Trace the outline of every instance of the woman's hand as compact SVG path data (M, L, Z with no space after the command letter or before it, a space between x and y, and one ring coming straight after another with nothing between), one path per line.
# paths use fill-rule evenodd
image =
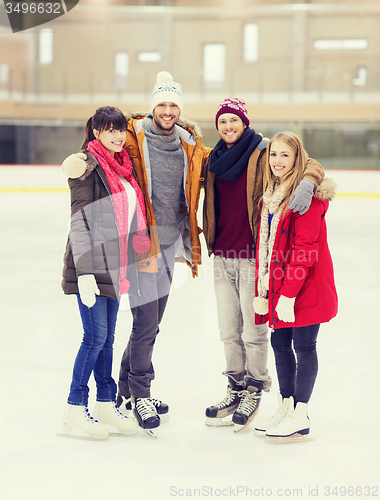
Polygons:
M277 314L279 319L284 322L289 322L293 323L295 321L294 308L295 298L289 298L285 296L281 295L278 302L276 309Z
M94 275L90 274L91 275L82 275L78 277L78 286L81 302L90 309L95 303L96 301L96 295L100 295L100 291L97 285Z
M62 165L62 169L64 173L68 178L75 179L81 177L85 173L86 169L86 165L85 161L87 158L86 154L82 153L77 153L69 156L63 161Z

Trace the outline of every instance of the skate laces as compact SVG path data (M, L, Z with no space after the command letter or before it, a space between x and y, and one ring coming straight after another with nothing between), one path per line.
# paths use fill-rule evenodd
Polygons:
M123 419L123 420L127 418L119 409L117 406L116 402L113 407L114 411L119 418Z
M160 406L161 406L162 402L162 401L155 398L150 398L152 402L152 403L156 408Z
M238 391L233 391L229 385L227 388L227 394L223 400L214 406L219 409L230 406L236 399L240 393L236 392Z
M281 429L288 424L289 420L291 420L293 416L294 412L294 410L287 410L287 411L284 418L275 426L276 430L280 430Z
M241 397L239 405L236 411L237 412L245 415L250 416L257 407L259 403L261 396L256 393L252 393L247 390L240 391L240 397Z
M150 417L154 417L158 415L157 414L155 407L151 398L136 398L135 405L137 411L142 419L145 420Z
M89 422L95 423L99 422L97 420L92 417L88 409L88 407L86 404L84 407L84 411L86 418Z
M272 422L276 422L278 417L282 415L284 415L284 419L285 418L288 412L288 410L283 408L282 406L280 407L279 407L273 415L266 420L266 422L265 422L267 427L270 428Z

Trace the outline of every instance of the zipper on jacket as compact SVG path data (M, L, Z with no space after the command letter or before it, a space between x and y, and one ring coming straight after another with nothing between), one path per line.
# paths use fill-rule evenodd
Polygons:
M118 229L116 221L116 213L112 197L112 193L108 183L109 182L104 179L105 174L103 170L99 164L95 167L103 184L106 189L107 192L111 199L111 202L114 213L114 225L115 225L118 236L119 236L119 232ZM120 252L120 246L119 237L117 239L118 249L119 260L118 273L117 296L117 300L120 296L119 294L120 290L120 269L121 265Z

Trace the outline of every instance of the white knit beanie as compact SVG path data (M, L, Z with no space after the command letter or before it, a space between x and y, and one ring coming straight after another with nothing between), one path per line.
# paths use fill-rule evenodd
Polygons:
M183 102L181 85L173 80L172 75L167 72L163 71L157 74L156 83L154 87L150 103L151 107L151 112L159 104L163 102L172 102L176 104L182 112Z

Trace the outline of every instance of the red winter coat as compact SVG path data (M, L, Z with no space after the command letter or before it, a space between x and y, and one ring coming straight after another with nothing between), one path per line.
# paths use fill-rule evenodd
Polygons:
M334 279L333 265L327 241L327 231L325 216L329 205L329 201L334 195L334 186L329 180L324 180L313 197L309 210L303 215L286 210L278 224L269 270L268 315L256 315L256 324L268 322L275 329L287 327L301 327L329 321L337 315L338 302ZM283 322L278 318L275 308L281 295L291 298L296 297L294 309L295 315L295 323ZM257 250L256 266L256 292L257 294L258 255ZM260 243L258 238L257 249Z

